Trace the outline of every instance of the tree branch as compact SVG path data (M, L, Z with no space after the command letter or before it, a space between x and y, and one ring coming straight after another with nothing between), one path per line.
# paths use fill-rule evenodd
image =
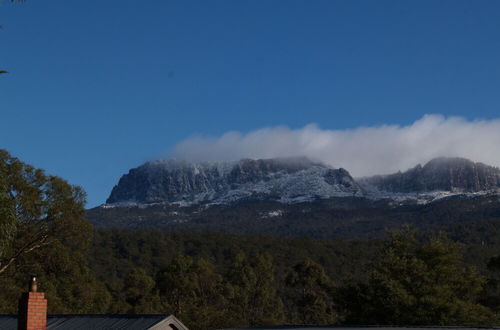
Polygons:
M0 274L4 272L8 269L8 267L12 265L12 263L18 259L21 255L26 254L42 247L52 244L56 239L48 240L47 241L48 235L44 235L44 236L39 239L41 240L38 240L38 239L27 244L22 248L15 254L10 258L9 258L7 262L0 264ZM37 241L41 241L39 243L35 244Z

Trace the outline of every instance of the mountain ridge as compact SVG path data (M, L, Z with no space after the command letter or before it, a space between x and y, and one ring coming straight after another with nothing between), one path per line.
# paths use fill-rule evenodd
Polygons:
M358 180L360 182L377 187L380 190L388 192L406 193L415 192L447 191L460 193L471 193L500 188L500 170L496 167L458 157L439 157L431 160L422 166L421 163L407 171L386 175L378 175Z
M109 203L86 211L87 217L98 228L120 228L174 231L193 230L227 232L248 235L306 236L321 238L345 238L380 237L389 229L396 229L407 223L424 229L430 226L440 228L447 225L493 219L500 219L500 169L461 158L439 158L402 172L386 175L355 179L344 169L339 169L303 158L294 159L242 160L234 162L196 164L182 161L161 161L149 162L131 170L122 177L110 196Z
M106 204L133 203L156 203L161 202L187 204L207 202L223 203L236 201L243 198L272 196L286 202L310 200L317 198L326 198L334 196L362 196L362 189L345 169L336 169L324 164L302 157L298 158L282 158L253 160L246 158L236 162L204 163L193 163L181 161L163 161L149 162L131 170L120 178L119 182L113 189Z
M393 199L398 201L413 199L423 203L452 195L487 193L500 190L500 169L463 158L440 157L431 160L424 165L420 164L403 172L354 179L347 170L341 168L337 169L323 163L313 161L305 157L294 158L246 159L229 162L191 162L179 160L163 160L148 162L131 170L120 178L119 183L115 186L106 202L109 207L130 204L174 203L183 206L206 203L217 204L226 204L245 199L269 199L287 203L292 203L339 197L362 197L374 199Z

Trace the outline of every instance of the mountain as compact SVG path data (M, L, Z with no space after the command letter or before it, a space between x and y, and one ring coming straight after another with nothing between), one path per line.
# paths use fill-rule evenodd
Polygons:
M344 169L336 169L324 164L304 158L276 158L254 160L248 159L232 162L211 162L196 163L174 160L165 160L149 162L131 170L120 179L107 200L107 206L118 205L166 203L184 206L200 204L228 204L247 199L278 201L284 203L293 203L338 197L365 197L371 199L391 199L399 202L411 200L424 203L455 195L484 193L498 190L500 186L500 172L498 168L460 158L436 158L423 165L419 165L406 171L384 176L380 175L356 180Z
M439 191L458 193L474 193L493 190L500 188L500 171L498 168L475 162L462 158L446 158L442 157L431 160L423 166L419 164L415 167L403 173L399 172L394 174L383 176L376 176L359 180L360 183L366 187L372 186L381 191L397 193L421 193Z
M500 169L461 158L438 158L405 171L389 175L368 177L355 180L345 169L338 169L304 158L282 158L276 159L252 160L248 159L232 162L194 163L174 160L149 162L131 170L121 178L112 191L105 205L88 210L86 215L96 227L109 227L164 230L168 231L205 230L253 235L267 234L279 236L307 236L323 238L355 238L378 237L385 234L387 230L409 224L425 229L483 220L500 219Z
M320 198L325 198L345 196L363 196L362 189L345 169L335 169L326 165L312 161L306 158L278 158L257 160L245 159L235 162L201 163L193 163L175 160L150 162L131 170L119 180L119 184L114 187L106 204L129 204L176 203L183 206L201 203L228 203L247 198L277 200L283 202L293 202L310 201Z

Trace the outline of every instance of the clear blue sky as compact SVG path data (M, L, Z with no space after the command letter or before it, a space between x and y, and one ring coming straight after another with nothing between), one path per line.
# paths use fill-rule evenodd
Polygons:
M488 119L500 117L500 1L401 1L268 0L228 1L31 0L14 4L3 0L0 10L0 68L11 72L0 77L0 146L25 161L84 187L88 194L89 207L103 203L112 187L123 173L149 159L163 155L176 143L196 133L219 135L230 130L246 132L266 126L282 125L297 128L313 122L324 128L339 129L388 123L407 125L429 113Z

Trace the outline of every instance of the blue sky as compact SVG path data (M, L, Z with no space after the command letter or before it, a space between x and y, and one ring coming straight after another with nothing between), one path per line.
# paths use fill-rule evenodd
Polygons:
M121 175L144 161L166 155L176 144L193 135L220 136L232 130L248 133L262 128L284 125L296 130L314 122L322 129L337 130L387 124L410 125L427 114L489 120L500 117L500 1L355 1L291 1L135 1L121 0L93 1L31 0L13 4L4 0L0 8L0 69L7 69L10 74L0 76L0 146L25 161L84 187L88 194L89 207L102 204Z

